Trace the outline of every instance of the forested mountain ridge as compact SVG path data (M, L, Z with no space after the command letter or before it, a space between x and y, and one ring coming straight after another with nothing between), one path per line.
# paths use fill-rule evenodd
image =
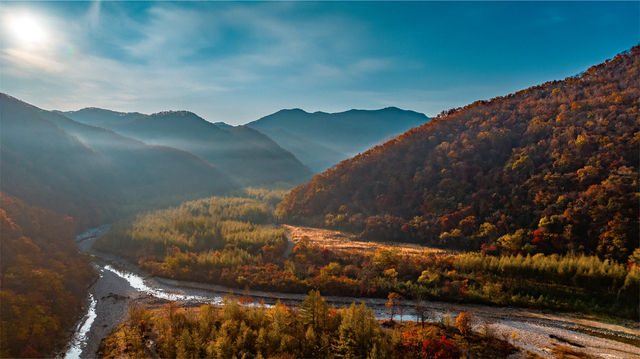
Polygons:
M411 240L426 244L511 253L580 251L624 261L638 245L638 171L640 136L640 47L636 46L629 51L589 69L579 76L547 83L488 101L478 101L465 107L444 112L432 121L393 140L343 162L291 191L279 206L279 214L284 221L359 231L368 239Z
M419 126L430 120L423 114L392 107L378 110L353 110L337 113L329 113L321 112L309 113L300 109L294 109L282 110L247 124L247 126L255 128L269 136L284 148L290 151L304 163L311 167L315 172L320 172L345 159L366 150L375 145L388 136L405 132L410 128Z
M135 138L150 144L170 146L192 152L215 166L238 182L245 185L268 185L279 182L299 183L310 178L313 173L292 154L282 148L270 138L251 128L244 126L215 125L189 111L166 111L148 115L141 115L128 119L129 114L101 110L103 115L109 115L110 119L101 121L103 126L118 133ZM91 111L80 110L69 114L78 121L89 123L94 117L86 116L95 114L97 110Z
M199 196L224 193L237 187L230 179L206 162L189 153L168 147L150 146L138 141L118 135L110 131L76 122L58 113L45 111L4 94L0 94L1 155L2 163L2 190L7 193L31 204L50 209L59 213L72 216L80 228L99 224L116 211L121 211L132 206L141 206L154 203L168 205L174 200L192 199Z

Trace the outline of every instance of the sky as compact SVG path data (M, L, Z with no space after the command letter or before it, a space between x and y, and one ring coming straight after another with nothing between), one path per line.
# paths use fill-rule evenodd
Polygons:
M376 109L392 106L419 111L432 117L444 110L503 95L543 82L572 76L640 43L640 2L209 2L0 2L0 91L45 109L76 110L87 106L150 113L166 110L190 110L212 122L246 123L285 108L301 108L307 111L337 112L352 109Z

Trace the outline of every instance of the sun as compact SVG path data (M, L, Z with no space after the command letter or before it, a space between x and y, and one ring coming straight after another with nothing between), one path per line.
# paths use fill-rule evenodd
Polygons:
M40 21L36 18L29 15L19 15L9 19L8 24L11 32L16 41L24 45L37 45L43 43L46 39L46 32Z

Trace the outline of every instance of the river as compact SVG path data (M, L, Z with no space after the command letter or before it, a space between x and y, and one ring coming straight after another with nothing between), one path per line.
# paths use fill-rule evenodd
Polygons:
M90 289L87 301L87 313L77 326L76 331L64 358L96 358L100 343L114 328L126 318L129 305L137 300L153 298L176 301L188 305L208 303L220 304L229 293L251 297L253 305L271 306L279 301L288 305L299 305L305 295L256 291L245 291L212 285L153 277L131 264L115 256L93 249L93 242L109 230L109 226L102 226L83 233L76 238L82 251L92 254L100 277ZM528 309L439 302L424 302L430 313L430 320L442 320L448 313L454 320L460 311L471 312L475 331L487 326L495 334L509 339L513 344L550 359L553 345L567 346L599 358L640 358L640 331L637 325L631 327L605 323L577 315L550 313ZM379 319L389 318L384 299L339 297L324 297L331 304L339 307L363 301L371 308ZM404 320L416 320L412 301L405 301ZM635 341L636 346L607 338L620 337Z

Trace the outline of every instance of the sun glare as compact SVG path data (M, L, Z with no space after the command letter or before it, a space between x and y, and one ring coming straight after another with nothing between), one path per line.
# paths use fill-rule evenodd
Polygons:
M24 45L34 45L41 44L46 38L46 33L40 22L36 18L26 15L21 15L10 19L8 23L10 29L16 41L17 41Z

